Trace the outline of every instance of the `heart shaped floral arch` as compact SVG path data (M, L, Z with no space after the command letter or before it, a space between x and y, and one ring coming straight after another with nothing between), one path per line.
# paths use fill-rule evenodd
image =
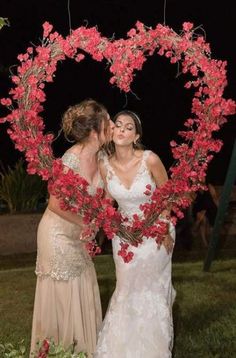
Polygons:
M156 237L158 232L157 217L168 205L172 210L172 219L175 223L177 218L183 216L182 210L191 204L191 194L203 187L207 166L214 153L220 150L222 143L218 140L212 138L212 133L219 130L220 126L226 122L226 116L235 113L235 102L230 99L226 100L222 97L224 89L227 83L226 76L226 62L211 59L209 46L202 37L195 34L192 24L187 22L183 24L183 30L180 35L167 26L159 24L154 29L148 28L138 21L135 28L129 30L127 39L111 40L101 36L96 28L80 27L64 38L56 32L52 32L53 26L46 22L43 26L44 32L41 46L35 48L29 47L26 53L18 56L20 63L16 75L12 77L14 88L10 90L10 95L16 103L15 110L9 97L2 99L1 103L10 109L11 113L0 121L9 121L11 127L8 132L17 149L24 152L28 163L28 172L32 174L37 173L45 180L50 180L50 190L63 200L64 208L83 214L86 222L94 218L97 225L103 225L108 235L112 236L118 225L113 224L120 222L117 213L111 207L108 201L101 201L102 193L98 192L94 200L86 191L87 182L71 171L63 175L61 161L53 157L51 146L53 138L52 134L44 134L44 123L40 114L43 110L42 104L46 99L44 88L46 82L52 82L58 61L62 61L67 58L71 58L78 62L83 61L86 52L96 61L106 60L110 65L111 78L109 83L117 85L124 92L129 92L135 70L141 70L143 65L147 58L155 53L166 56L173 63L179 63L181 73L190 73L193 79L184 84L186 88L194 87L195 91L192 103L192 116L185 121L186 130L179 132L183 140L180 144L171 142L173 156L178 162L171 169L171 179L161 188L157 188L152 196L151 201L142 207L144 215L142 219L136 216L128 230L134 233L142 231L143 236ZM78 188L76 196L74 187Z

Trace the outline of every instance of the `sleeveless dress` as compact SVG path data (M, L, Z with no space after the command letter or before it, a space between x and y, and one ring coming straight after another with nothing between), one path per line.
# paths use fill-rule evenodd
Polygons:
M154 239L143 238L143 243L137 247L131 247L135 257L127 264L118 254L120 247L120 240L117 236L112 239L113 254L116 270L116 287L110 302L101 331L99 335L97 347L94 358L167 358L171 357L173 338L172 307L175 295L171 280L171 255L167 253L163 245L159 250ZM107 185L109 193L117 201L120 212L130 218L135 214L142 215L139 206L147 201L147 196L143 194L147 184L151 184L151 191L154 191L156 186L146 166L146 161L150 151L144 151L140 166L130 188L124 186L109 163L108 159L104 159L104 163L107 169ZM174 226L170 226L171 236L175 238Z
M38 226L37 239L37 255L36 270L37 280L35 296L31 343L31 352L35 351L36 343L46 338L52 338L56 344L60 343L66 348L76 342L75 352L85 351L91 358L96 346L98 332L101 327L102 317L100 297L96 274L93 263L84 246L83 242L80 241L81 229L78 225L71 223L59 216L47 208ZM76 172L79 172L78 157L71 153L65 153L62 159L64 165L72 169ZM91 194L96 191L96 187L90 186ZM103 185L101 181L99 185Z

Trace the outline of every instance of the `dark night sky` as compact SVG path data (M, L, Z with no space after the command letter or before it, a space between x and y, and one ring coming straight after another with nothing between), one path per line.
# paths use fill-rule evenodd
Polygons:
M105 62L97 63L88 58L79 65L69 60L65 61L58 68L54 83L46 86L47 99L44 116L48 131L58 132L60 125L61 116L68 106L89 97L97 99L106 105L111 115L123 108L127 102L126 107L139 113L142 119L144 132L143 142L149 148L158 153L168 168L172 164L172 159L169 147L170 140L175 138L184 121L190 114L192 93L182 87L187 78L181 77L176 80L177 66L169 64L167 60L155 55L146 62L142 71L138 73L132 86L132 90L141 99L139 100L131 93L126 96L118 89L109 85L110 74ZM42 36L42 25L44 21L50 21L56 30L63 35L69 34L67 0L46 0L36 1L0 0L0 17L8 17L12 26L3 28L0 32L0 97L6 97L10 84L8 68L17 63L17 54L24 52L31 42L38 45ZM225 97L236 99L236 24L235 19L236 9L235 0L226 0L217 4L215 0L167 0L166 15L166 24L179 32L184 21L193 22L195 26L203 25L206 35L207 42L211 44L213 58L227 60L228 64L228 85L225 91ZM155 27L157 23L163 23L164 1L154 1L106 0L88 1L70 0L70 7L72 30L87 23L89 27L97 25L98 29L104 36L111 37L114 33L116 38L125 37L128 30L139 20L149 26ZM225 142L221 153L217 154L209 168L210 179L217 184L223 182L230 157L235 136L235 117L229 117L229 121L222 129L217 136ZM3 163L12 165L20 155L15 149L6 134L6 126L2 124L0 135L0 158ZM56 155L61 155L66 147L63 138L59 138L54 145Z

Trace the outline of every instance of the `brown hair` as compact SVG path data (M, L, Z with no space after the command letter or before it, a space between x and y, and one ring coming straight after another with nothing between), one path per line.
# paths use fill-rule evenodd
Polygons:
M91 99L87 99L73 106L70 106L64 114L62 120L62 128L66 139L76 141L77 143L81 143L85 141L89 136L91 131L94 130L99 134L100 134L103 120L104 122L104 129L106 130L108 126L108 113L105 107L101 104Z

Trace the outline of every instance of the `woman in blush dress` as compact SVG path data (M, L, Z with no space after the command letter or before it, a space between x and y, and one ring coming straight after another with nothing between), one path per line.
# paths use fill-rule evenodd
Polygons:
M84 242L79 239L86 228L81 217L70 212L61 210L58 200L51 194L48 206L39 224L37 236L37 257L36 270L37 280L33 318L31 345L31 352L36 350L36 342L52 338L56 344L61 344L66 348L72 344L75 344L75 352L85 351L90 358L95 350L98 330L101 326L101 307L99 291L94 265L84 246ZM97 154L100 148L106 141L109 134L110 121L108 113L104 106L93 100L87 100L71 107L64 114L62 124L65 136L73 139L75 143L61 158L64 165L64 170L72 169L84 177L89 184L89 194L95 194L97 188L103 186L103 183L98 168Z
M174 242L175 234L173 225L169 223L169 230L165 237L162 245L158 248L155 240L143 237L143 243L137 247L131 247L135 257L127 264L118 253L120 249L120 239L117 235L112 239L113 253L116 270L116 288L111 299L101 331L99 335L97 348L94 357L99 358L170 358L173 340L172 305L175 295L171 279L171 259ZM140 118L132 111L122 111L115 116L114 121L115 126L113 131L114 153L109 157L105 157L101 165L101 172L108 192L117 202L119 211L125 216L132 219L133 214L143 215L139 207L149 199L144 193L148 184L151 188L151 192L166 182L167 178L166 171L159 157L150 150L142 150L139 144L142 132Z

